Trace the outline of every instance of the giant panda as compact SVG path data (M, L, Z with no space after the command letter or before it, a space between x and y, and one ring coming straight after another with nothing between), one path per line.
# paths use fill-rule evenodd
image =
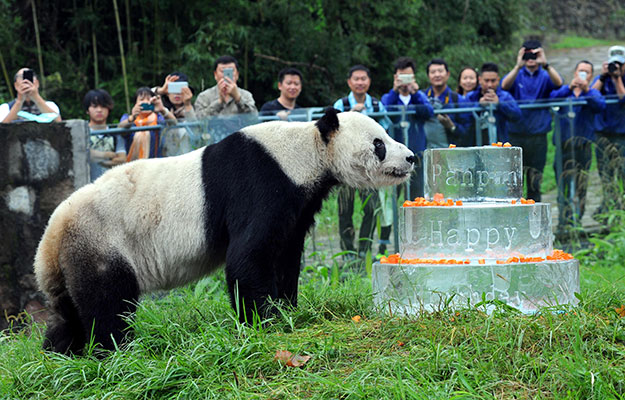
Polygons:
M269 122L247 127L216 144L176 157L135 161L112 169L95 182L80 189L59 205L51 217L38 247L34 267L39 287L48 298L51 311L44 340L44 348L58 352L80 354L90 336L104 349L111 349L126 337L127 323L123 316L134 311L140 294L156 290L169 289L197 280L224 264L232 306L240 304L240 317L250 319L255 311L265 316L273 311L269 297L296 305L300 260L306 235L330 190L339 183L359 188L397 185L410 177L415 155L403 145L391 139L382 127L371 118L356 112L339 113L329 108L320 120L313 122Z

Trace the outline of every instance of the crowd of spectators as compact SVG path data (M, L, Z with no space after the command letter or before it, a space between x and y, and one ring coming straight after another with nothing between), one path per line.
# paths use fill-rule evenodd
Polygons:
M478 69L467 66L459 70L455 91L449 86L450 68L444 59L434 58L424 67L428 80L428 86L421 90L415 78L418 66L408 57L398 57L393 66L393 87L379 99L369 93L372 78L370 70L365 65L356 65L349 69L346 82L350 92L332 105L338 110L370 114L398 140L406 143L416 156L415 170L405 196L412 198L423 195L423 150L430 148L487 144L494 138L522 148L527 198L541 201L541 184L547 156L548 134L553 128L552 112L546 107L534 108L518 107L523 104L565 99L586 100L585 104L576 104L573 108L561 107L555 118L561 134L559 143L553 142L563 163L554 165L558 182L559 230L564 232L578 224L584 214L588 177L594 145L604 197L596 215L615 208L625 209L624 195L617 193L625 184L625 46L611 46L607 59L600 68L583 59L576 64L573 77L568 84L548 61L541 42L528 39L519 49L514 67L504 75L497 64L486 62ZM97 131L91 138L92 180L111 167L135 159L163 156L159 126L209 117L259 113L252 93L238 86L239 64L233 56L222 56L215 61L213 71L216 85L198 93L190 86L188 77L183 72L171 72L161 86L137 88L132 110L121 117L118 128L147 127L146 130L134 130L118 136L105 134L114 101L104 89L93 89L86 94L83 103L92 130ZM389 193L342 188L338 195L341 249L361 254L369 250L376 222L376 212L384 207ZM36 73L30 68L21 68L14 76L15 99L0 106L0 123L30 120L42 122L62 121L58 105L41 97ZM285 121L302 110L297 100L303 88L304 76L297 68L290 67L279 70L277 86L280 96L260 106L260 115L273 115ZM358 246L354 246L355 230L351 219L357 194L364 206ZM385 217L381 219L380 250L384 251L390 234L390 220ZM399 117L385 112L406 108L407 129L388 129L398 125ZM455 108L469 108L479 106L478 110L446 112ZM614 98L618 101L606 104L606 98Z

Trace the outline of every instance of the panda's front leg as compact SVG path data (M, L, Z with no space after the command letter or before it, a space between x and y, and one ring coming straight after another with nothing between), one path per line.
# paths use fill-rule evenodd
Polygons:
M270 249L260 244L252 247L249 242L236 244L239 241L231 241L226 256L226 278L232 306L238 314L239 321L250 323L254 321L254 314L258 314L262 318L269 316L275 311L268 300L270 298L276 299L278 295L278 283Z
M285 247L283 251L277 259L275 265L277 273L278 279L277 295L279 299L285 300L290 306L297 307L299 277L301 269L301 258L304 246L305 234L302 234L301 237L293 237Z

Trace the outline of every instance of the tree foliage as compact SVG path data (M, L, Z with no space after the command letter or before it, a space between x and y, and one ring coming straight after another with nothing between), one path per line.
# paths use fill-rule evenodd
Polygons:
M499 61L505 69L512 65L518 44L516 39L525 0L516 3L503 0L453 0L444 2L433 0L362 1L338 2L323 0L192 1L144 0L117 0L131 95L138 86L161 84L167 74L176 70L187 72L196 91L215 85L212 72L214 59L224 54L233 54L241 64L239 85L252 92L258 105L277 97L277 73L282 67L295 66L304 72L304 89L298 103L307 106L327 105L349 92L344 79L350 66L361 62L372 70L372 93L380 97L392 84L392 64L397 57L407 55L416 59L418 67L417 78L422 87L427 86L424 66L431 57L441 56L447 59L451 67L453 81L460 67L466 64L476 66L485 61ZM123 81L113 0L32 1L0 0L0 50L9 75L2 78L0 100L7 101L11 98L9 85L16 70L24 65L37 69L37 53L31 1L35 2L42 46L44 69L46 74L45 97L58 103L65 119L85 116L80 104L84 93L97 85L108 90L116 101L113 119L125 112Z

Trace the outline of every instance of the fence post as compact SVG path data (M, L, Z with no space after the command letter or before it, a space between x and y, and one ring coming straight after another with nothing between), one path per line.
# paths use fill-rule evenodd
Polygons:
M487 119L489 139L490 143L496 143L497 141L497 134L496 127L495 122L496 124L496 119L494 115L495 105L496 104L490 103L488 105L488 114Z
M570 153L570 157L574 164L573 167L575 172L577 171L574 148L575 144L575 140L574 119L576 115L575 111L573 109L572 98L568 97L568 110L567 116L569 119L569 127L571 143ZM572 220L575 225L580 211L580 204L576 200L576 182L577 172L571 174L571 180L569 188L569 196L573 210L572 215Z

